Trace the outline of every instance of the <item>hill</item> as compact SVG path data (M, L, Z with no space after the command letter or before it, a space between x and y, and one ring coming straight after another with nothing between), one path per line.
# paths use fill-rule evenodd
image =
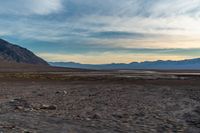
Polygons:
M0 39L0 60L1 64L4 63L22 63L27 64L42 65L46 65L47 67L48 63L39 57L37 56L32 52L25 48L23 48L17 45L12 44L2 39Z

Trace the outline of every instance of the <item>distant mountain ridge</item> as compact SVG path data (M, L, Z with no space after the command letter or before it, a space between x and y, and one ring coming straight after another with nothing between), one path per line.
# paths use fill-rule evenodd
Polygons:
M93 69L159 69L164 70L164 69L168 70L172 69L177 70L200 70L200 58L195 58L197 59L191 59L176 61L170 61L172 60L165 61L161 60L155 61L135 62L129 63L130 64L121 63L105 64L97 65L87 64L83 64L71 62L49 62L50 65L55 66L65 67L76 68Z
M0 62L3 63L22 63L26 64L41 65L48 65L48 63L44 60L37 56L32 52L27 49L21 47L17 45L12 44L2 39L0 39Z

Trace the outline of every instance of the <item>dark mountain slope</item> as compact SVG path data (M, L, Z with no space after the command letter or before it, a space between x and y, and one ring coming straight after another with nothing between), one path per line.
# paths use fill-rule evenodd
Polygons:
M15 63L13 62L18 63L32 64L37 65L48 65L48 63L42 59L36 56L35 54L28 50L19 46L12 44L2 39L0 39L0 61L1 63L8 62Z

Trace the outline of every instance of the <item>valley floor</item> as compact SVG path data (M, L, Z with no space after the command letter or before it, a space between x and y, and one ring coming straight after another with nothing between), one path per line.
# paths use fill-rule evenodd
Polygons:
M110 72L90 72L40 73L0 73L0 132L7 133L25 132L28 133L97 133L167 133L171 132L188 133L200 133L200 79L198 74L184 73L169 73L145 71L146 72L134 72L126 71Z

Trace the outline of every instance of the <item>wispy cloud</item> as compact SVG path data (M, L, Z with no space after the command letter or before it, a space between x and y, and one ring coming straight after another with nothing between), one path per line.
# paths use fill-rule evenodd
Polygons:
M191 1L183 0L172 0L174 1L168 0L157 0L151 8L150 6L149 12L153 15L151 16L163 17L183 15L194 16L194 17L200 15L199 13L200 13L199 9L200 7L200 1L198 0L189 0Z
M117 39L124 38L122 39L130 38L134 38L132 39L137 38L144 38L145 36L149 36L141 33L126 32L118 31L103 31L105 32L100 32L90 33L91 35L91 37L98 38L102 38L113 39Z
M14 0L16 1L10 0L1 0L0 9L0 14L7 14L24 15L36 14L39 15L45 15L53 13L60 11L63 7L62 6L62 1L60 0Z

